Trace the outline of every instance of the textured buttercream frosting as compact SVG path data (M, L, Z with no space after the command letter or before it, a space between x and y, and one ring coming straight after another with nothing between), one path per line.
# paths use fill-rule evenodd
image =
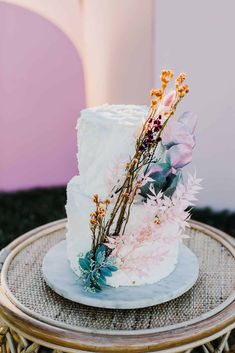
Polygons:
M115 185L119 176L118 173L124 170L126 161L127 163L134 152L136 139L148 114L148 109L146 106L126 105L106 105L108 104L99 107L82 110L77 126L78 152L78 161L80 176L80 184L83 193L89 196L93 194L98 194L102 198L107 197L111 188Z
M66 208L68 220L67 230L67 245L68 257L72 268L76 274L80 274L78 257L91 249L91 233L89 225L90 213L94 211L94 204L91 199L92 194L98 194L102 199L106 198L121 176L126 164L134 153L136 140L148 114L147 106L123 105L104 105L99 107L82 110L77 126L79 176L75 176L69 183L67 189L67 203ZM152 258L151 262L145 261L145 271L128 271L121 267L108 280L108 284L115 287L122 285L137 285L157 282L171 273L174 269L177 262L178 252L178 241L176 235L179 231L176 225L170 224L166 237L160 236L153 241L153 239L146 242L134 252L130 251L134 261L136 256L144 259L146 253ZM147 222L148 212L143 203L133 204L126 232L132 236ZM121 266L123 258L131 255L120 253L117 260Z

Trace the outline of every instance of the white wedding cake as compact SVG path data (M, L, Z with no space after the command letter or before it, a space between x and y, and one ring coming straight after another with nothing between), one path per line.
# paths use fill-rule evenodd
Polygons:
M144 106L124 105L104 105L99 107L82 110L77 126L78 152L78 162L80 175L72 178L67 187L67 203L66 208L68 220L67 245L68 257L72 268L76 274L80 275L80 269L77 255L86 253L91 247L91 240L89 224L90 215L94 207L91 196L96 193L105 198L111 191L112 187L121 176L117 174L122 172L123 167L133 153L135 145L135 141L148 114L148 108ZM108 284L115 287L122 285L137 285L156 282L167 276L174 270L177 260L179 239L168 243L166 239L173 237L179 232L178 226L174 223L169 226L166 238L160 236L159 239L147 241L133 253L128 253L129 249L123 254L118 254L122 256L138 257L144 257L147 253L153 255L157 263L155 267L150 260L150 266L146 263L145 273L139 274L140 270L135 272L129 272L121 269L108 278ZM139 202L133 205L131 216L125 232L134 236L137 230L147 221L149 215L143 203ZM158 260L161 255L161 261Z
M190 162L194 141L195 115L186 112L177 120L168 121L172 116L178 103L188 91L187 86L181 86L185 76L179 76L176 82L176 89L167 94L165 92L165 80L172 76L170 71L162 74L162 89L153 91L151 107L132 105L104 105L83 110L77 124L78 158L79 175L72 178L67 187L67 253L72 270L84 280L85 288L95 292L107 285L115 287L144 285L154 283L169 275L177 265L179 245L184 237L186 222L189 217L187 209L199 188L199 179L190 176L187 183L182 182L181 168Z

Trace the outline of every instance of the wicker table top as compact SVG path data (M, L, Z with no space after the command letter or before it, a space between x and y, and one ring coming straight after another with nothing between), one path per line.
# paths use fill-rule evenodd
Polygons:
M36 229L19 238L5 249L2 256L6 257L1 274L0 301L0 309L1 315L5 322L26 337L40 343L46 341L48 346L59 348L64 351L115 352L148 352L160 350L175 350L182 351L182 347L187 348L210 339L234 327L235 315L235 253L233 239L218 230L196 222L191 222L191 229L187 229L190 237L185 241L198 257L200 265L200 274L196 285L189 291L182 296L167 303L143 309L129 310L114 310L93 308L69 301L61 297L48 288L43 279L41 269L43 257L50 248L65 237L65 219Z

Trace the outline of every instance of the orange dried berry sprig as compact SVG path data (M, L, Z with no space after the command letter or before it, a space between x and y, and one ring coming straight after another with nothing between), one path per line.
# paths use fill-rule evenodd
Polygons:
M108 198L103 201L99 200L99 198L98 194L96 194L92 196L92 201L95 203L99 206L100 204L104 204L107 205L111 202L110 201Z
M179 97L182 98L189 92L189 87L188 85L184 85L184 86L178 88L177 91Z
M94 203L98 203L99 202L99 198L98 194L95 194L92 196L92 200Z
M186 77L186 74L184 73L180 73L182 74L179 74L178 78L177 76L175 83L176 81L176 87L180 86L178 85L183 85L181 84L185 81Z
M186 74L185 73L181 73L177 78L175 82L176 91L179 97L179 98L183 98L189 91L189 86L187 85L183 85L184 82L186 78Z
M98 194L96 194L92 196L93 203L94 202L96 205L96 212L91 213L90 216L90 222L91 226L95 226L101 223L104 218L106 214L107 206L108 206L110 202L109 199L105 199L104 201L100 201L99 198ZM101 206L101 205L105 205L105 208Z
M150 92L151 97L155 97L158 98L162 97L163 91L162 93L162 89L152 89Z
M160 77L162 84L162 88L165 88L171 79L173 78L174 74L172 70L162 70L161 77Z
M97 225L98 223L97 219L93 218L90 219L90 224L93 225Z
M106 213L104 208L100 206L97 207L97 212L100 218L101 216L103 218L104 217Z
M160 78L161 80L161 88L159 89L152 89L150 93L151 98L151 108L157 108L158 103L162 100L166 88L171 79L173 78L174 74L172 70L162 70Z

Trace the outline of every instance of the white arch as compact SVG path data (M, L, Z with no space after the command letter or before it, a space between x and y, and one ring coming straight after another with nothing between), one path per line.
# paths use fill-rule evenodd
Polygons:
M82 35L81 31L82 29L80 17L80 11L79 0L29 0L0 0L1 2L13 4L25 8L29 10L37 13L41 16L46 18L58 27L66 34L80 53L82 49Z
M145 1L141 0L49 0L3 0L5 2L17 5L35 12L48 19L62 30L71 40L80 54L83 62L86 91L86 98L88 106L106 103L145 103L148 99L148 92L153 83L153 8L154 0Z

